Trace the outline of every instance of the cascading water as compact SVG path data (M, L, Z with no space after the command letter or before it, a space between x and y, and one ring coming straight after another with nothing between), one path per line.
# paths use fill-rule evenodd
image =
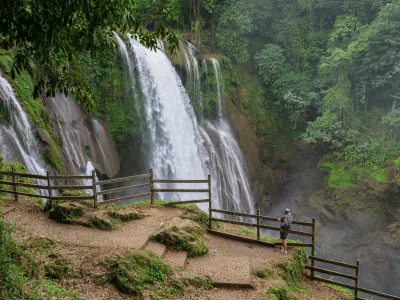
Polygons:
M222 114L215 124L208 121L202 121L203 127L199 125L188 95L178 75L167 56L162 51L154 52L144 47L134 39L130 39L130 47L125 48L121 39L117 39L121 49L127 49L127 53L122 55L131 58L130 64L134 62L138 77L132 79L140 87L148 132L149 157L148 165L153 168L154 173L157 178L173 179L205 179L207 174L211 174L213 182L213 207L223 208L249 212L253 211L252 199L245 169L245 162L241 151L230 130L227 122L222 119ZM194 85L198 93L201 98L200 79L194 47L188 44L189 56L181 42L181 49L185 57L190 86ZM216 71L216 77L218 77L218 102L221 107L220 74ZM183 199L181 195L174 195L175 198ZM192 195L193 199L198 199L197 195ZM202 68L207 67L205 61Z
M2 100L8 116L9 125L0 125L0 148L1 152L8 161L19 161L23 162L29 172L35 174L46 175L44 164L39 155L37 150L37 146L26 114L18 101L10 84L0 73L0 100Z
M135 55L139 76L138 80L141 88L146 122L148 129L148 143L150 147L149 164L158 178L183 179L204 179L206 174L201 157L201 140L194 112L187 94L178 75L165 54L161 51L155 52L144 47L134 39L130 39L131 49Z
M192 100L193 100L199 103L200 111L204 110L203 109L202 97L201 93L200 82L200 78L198 64L196 57L196 50L193 44L189 43L188 44L188 48L191 61L191 63L193 66L193 83L192 87L193 91L192 96Z
M217 107L218 119L213 123L209 121L204 121L202 133L207 145L209 152L212 173L213 177L216 181L216 190L213 194L217 193L220 199L230 199L232 202L222 202L221 204L224 209L233 209L237 211L241 211L254 212L254 205L246 168L246 163L241 149L234 136L231 128L224 116L221 96L223 87L219 63L216 59L211 58L213 66L217 87Z

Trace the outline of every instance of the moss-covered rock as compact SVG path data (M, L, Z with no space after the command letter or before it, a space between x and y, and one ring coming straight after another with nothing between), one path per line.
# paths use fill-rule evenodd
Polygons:
M173 269L168 265L164 263L160 257L147 251L139 250L141 251L133 251L129 253L124 257L119 257L108 262L109 276L110 282L116 286L120 292L136 297L143 298L143 292L145 288L149 287L149 285L159 282L165 282L169 276L173 273Z
M152 236L152 240L155 241L160 242L174 249L174 250L187 251L189 257L194 257L205 254L209 251L204 241L203 236L204 229L198 224L191 220L187 219L183 219L176 217L163 224Z
M32 248L36 250L43 251L47 251L51 249L53 247L54 243L53 241L47 238L39 237L31 237L24 241L24 243L26 248Z
M45 262L44 266L45 270L45 276L51 278L56 279L60 279L65 277L69 277L73 276L72 267L68 260L65 259L62 255L58 254L52 254L48 256L53 260L49 262Z
M108 211L107 214L112 218L117 219L123 222L127 222L130 221L144 218L146 216L144 213L140 212L136 209L132 208L127 208L129 209L120 210L116 210Z
M77 218L84 215L84 212L86 208L87 210L87 206L78 202L63 202L58 204L57 204L50 210L49 214L49 218L56 220L60 222L71 224L75 223L76 218Z
M188 219L196 222L200 224L202 227L207 228L207 227L209 223L209 218L208 214L201 210L197 205L192 204L188 204L186 205L180 205L179 208L183 209L183 212L181 216L182 219Z
M107 230L109 231L118 228L120 222L117 220L112 218L106 213L102 211L101 211L93 213L89 218L88 225L102 230Z

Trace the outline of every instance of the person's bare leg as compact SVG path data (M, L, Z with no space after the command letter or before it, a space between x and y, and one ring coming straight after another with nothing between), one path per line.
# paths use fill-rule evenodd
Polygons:
M287 244L286 239L284 240L282 240L282 244L285 252L286 250L287 252Z

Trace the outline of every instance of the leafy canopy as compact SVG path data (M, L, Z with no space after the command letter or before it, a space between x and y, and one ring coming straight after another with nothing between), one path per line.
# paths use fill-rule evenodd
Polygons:
M16 47L16 52L11 70L11 77L26 70L34 79L34 96L36 97L45 92L46 96L54 96L56 91L73 92L79 102L87 106L93 111L94 107L89 86L85 85L80 77L73 69L75 57L83 51L89 51L94 57L100 49L112 43L113 31L124 33L130 33L146 46L152 49L157 49L157 38L168 39L170 50L174 51L178 43L177 35L168 29L164 21L171 12L160 3L153 5L153 9L146 14L138 14L136 2L132 0L56 0L52 1L42 0L2 0L0 8L0 34L4 37L1 47L6 48ZM151 31L144 30L144 23Z

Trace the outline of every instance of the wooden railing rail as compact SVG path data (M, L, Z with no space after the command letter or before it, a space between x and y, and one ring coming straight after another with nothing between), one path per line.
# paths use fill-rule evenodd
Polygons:
M204 203L208 202L211 209L211 204L212 200L211 195L211 177L212 176L208 175L208 179L195 180L177 179L173 180L159 179L155 179L151 176L151 187L152 199L154 199L154 194L157 193L208 193L209 197L205 199L191 200L176 201L168 202L168 205L185 204L200 203ZM198 184L203 184L207 183L209 187L200 189L190 188L183 189L175 188L155 188L155 184L167 184L165 183L185 184L189 183Z

